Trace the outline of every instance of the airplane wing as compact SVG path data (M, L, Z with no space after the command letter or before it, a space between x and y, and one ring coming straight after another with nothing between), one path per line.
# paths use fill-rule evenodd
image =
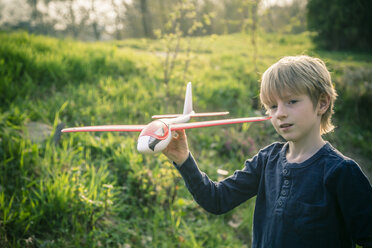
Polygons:
M269 116L265 116L263 117L257 117L241 118L231 119L217 120L207 121L188 123L183 123L173 124L171 125L171 129L172 131L177 130L187 129L205 127L222 125L235 124L239 123L252 122L263 121L271 119L271 117Z
M191 118L196 117L205 117L218 116L227 115L230 113L228 112L207 112L205 113L198 113L190 114L190 116ZM153 119L168 118L174 118L184 115L182 114L168 114L164 115L153 115L152 117Z
M61 132L99 132L108 131L127 132L140 132L147 126L145 125L104 125L100 126L93 126L79 127L67 128L62 130Z

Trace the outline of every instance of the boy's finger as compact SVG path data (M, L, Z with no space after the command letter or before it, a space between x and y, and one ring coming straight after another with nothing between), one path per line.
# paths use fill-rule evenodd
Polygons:
M185 130L183 129L181 130L176 130L177 135L177 139L178 138L184 139L186 135L185 132Z
M180 136L179 135L177 131L175 132L173 132L172 137L176 139Z

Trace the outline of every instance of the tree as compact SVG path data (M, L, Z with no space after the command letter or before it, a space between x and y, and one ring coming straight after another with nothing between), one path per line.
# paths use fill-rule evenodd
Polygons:
M148 10L148 4L147 0L140 0L140 7L142 19L142 23L145 37L151 38L153 35L151 24L151 18L150 13Z
M122 1L122 2L125 7L125 12L123 18L123 23L125 26L126 31L129 37L139 38L142 37L146 37L146 33L145 29L147 29L146 24L144 24L144 20L146 20L141 8L141 2L138 0L134 0L136 1ZM146 7L147 11L149 8Z
M115 39L119 40L123 38L123 26L124 28L123 21L123 16L124 16L122 12L124 12L123 10L127 9L126 8L125 2L121 1L120 3L116 3L115 0L111 0L111 2L112 8L115 14L114 21L113 19L114 24L114 28L115 28L113 36Z
M70 32L71 31L73 37L76 38L78 37L79 33L77 22L76 11L75 13L74 6L74 0L69 0L67 1L68 7L68 11L65 16L67 21L67 28Z
M266 8L264 10L261 14L260 23L261 27L267 32L282 33L301 33L307 30L306 19L306 8L307 0L293 0L284 5L273 5Z
M42 21L40 13L37 6L38 4L38 0L27 0L27 1L31 7L32 8L31 17L30 23L34 23L32 22L39 23L37 22Z
M99 27L97 15L96 10L96 5L95 0L91 0L91 9L90 9L92 21L92 27L94 32L94 36L96 40L100 40L101 36L101 31Z
M169 87L169 83L175 78L176 65L179 69L183 64L183 76L182 81L185 81L186 79L192 56L193 45L191 41L191 37L197 34L202 33L210 23L210 18L212 14L203 14L203 17L198 16L197 9L197 1L184 0L180 0L174 6L167 22L163 29L155 30L156 37L161 40L164 46L164 56L160 56L163 70L163 84L165 88L165 97L167 102L170 96ZM198 17L203 19L202 23L198 18Z
M334 50L347 49L357 49L372 50L372 30L371 26L372 20L370 13L372 9L372 0L357 0L353 1L345 0L330 0L326 1L322 0L308 0L307 11L308 29L318 32L314 39L314 41L321 47Z
M258 8L260 1L261 0L244 0L241 4L241 11L243 14L242 23L241 28L243 33L250 33L251 43L253 50L253 55L252 53L254 67L256 72L257 73L258 73L257 62L257 41L256 43L257 37L257 31L258 13Z

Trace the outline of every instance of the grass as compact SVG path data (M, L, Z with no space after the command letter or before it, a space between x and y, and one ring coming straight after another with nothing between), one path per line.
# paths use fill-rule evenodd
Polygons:
M118 133L88 133L60 135L57 131L61 124L65 126L148 123L153 114L182 111L184 88L187 81L193 81L194 105L195 111L230 111L233 117L260 115L261 108L258 102L259 76L254 69L249 37L239 34L224 36L214 36L192 39L192 57L186 74L184 73L185 51L181 49L172 80L167 89L162 82L163 44L155 40L134 40L88 43L32 35L25 33L0 33L0 247L174 247L176 243L180 247L250 247L254 198L222 217L208 214L193 202L174 166L162 155L144 157L135 150L136 134ZM318 56L325 60L331 71L340 96L336 105L335 122L340 128L326 137L340 150L360 162L367 174L371 176L371 121L367 111L371 97L370 79L372 55L318 50L312 45L309 33L297 35L259 34L257 67L260 73L282 56L300 54ZM190 146L202 169L213 179L218 180L217 169L226 169L230 174L242 167L245 159L278 138L269 123L253 123L222 128L197 129L188 131ZM166 101L164 92L171 92Z

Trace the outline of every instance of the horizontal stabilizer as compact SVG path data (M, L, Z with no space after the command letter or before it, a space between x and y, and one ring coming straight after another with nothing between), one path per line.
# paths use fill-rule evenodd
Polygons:
M188 123L182 123L174 124L170 127L172 131L177 130L206 127L224 125L241 123L252 122L263 121L271 119L271 117L269 116L265 116L263 117L259 117L239 118L233 119L217 120L207 121Z
M128 132L140 132L147 126L145 125L104 125L100 126L93 126L79 127L67 128L62 130L61 132L103 132L107 131Z
M227 115L230 113L228 112L209 112L205 113L195 113L190 115L191 118L196 117L203 117L220 116ZM174 118L182 116L182 114L170 114L166 115L156 115L152 116L153 119L168 118Z

